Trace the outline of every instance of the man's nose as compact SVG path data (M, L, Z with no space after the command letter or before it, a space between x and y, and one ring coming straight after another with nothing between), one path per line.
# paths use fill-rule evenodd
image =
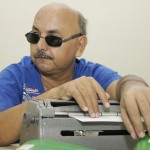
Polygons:
M41 36L37 44L38 49L42 49L47 50L48 48L48 46L46 42L45 37Z

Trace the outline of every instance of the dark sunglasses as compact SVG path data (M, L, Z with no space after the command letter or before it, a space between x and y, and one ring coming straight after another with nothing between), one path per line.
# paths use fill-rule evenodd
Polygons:
M71 36L67 38L62 39L62 38L57 36L51 35L45 36L47 37L42 37L38 34L33 32L28 32L30 33L26 33L25 35L27 39L28 42L32 44L37 44L39 42L40 38L45 38L46 43L50 46L54 47L58 47L62 45L63 42L66 42L75 38L82 36L84 34L80 33L76 34Z

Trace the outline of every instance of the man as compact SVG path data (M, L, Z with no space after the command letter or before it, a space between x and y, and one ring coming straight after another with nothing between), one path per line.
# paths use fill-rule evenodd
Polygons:
M88 111L90 117L99 117L98 103L96 99L101 99L105 107L109 107L109 99L120 100L121 102L121 108L122 118L127 128L133 139L142 138L145 134L143 125L140 117L143 116L145 124L149 134L150 134L150 117L147 115L150 114L150 89L144 80L136 76L128 76L122 77L112 70L102 65L87 62L82 59L78 61L77 57L81 56L87 43L86 30L86 20L79 12L63 4L57 3L52 3L46 5L39 10L36 15L33 24L32 31L26 34L27 39L31 44L31 57L24 57L19 64L10 65L0 73L0 145L7 145L19 139L20 129L24 112L25 112L27 104L29 99L38 99L38 100L54 98L55 99L64 99L68 100L74 98L83 111Z

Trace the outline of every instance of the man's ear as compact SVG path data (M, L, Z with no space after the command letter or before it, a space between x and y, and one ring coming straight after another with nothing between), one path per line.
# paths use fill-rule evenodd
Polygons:
M80 57L84 51L85 48L87 44L87 39L86 35L84 35L81 37L80 38L78 42L77 48L76 57Z

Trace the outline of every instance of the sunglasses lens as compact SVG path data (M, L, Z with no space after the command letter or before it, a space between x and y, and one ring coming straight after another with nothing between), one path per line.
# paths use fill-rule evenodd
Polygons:
M50 46L57 47L61 46L62 43L62 39L60 37L52 36L48 36L45 38L48 45Z
M40 38L38 34L32 33L27 33L26 36L28 42L34 44L38 43L39 39Z

